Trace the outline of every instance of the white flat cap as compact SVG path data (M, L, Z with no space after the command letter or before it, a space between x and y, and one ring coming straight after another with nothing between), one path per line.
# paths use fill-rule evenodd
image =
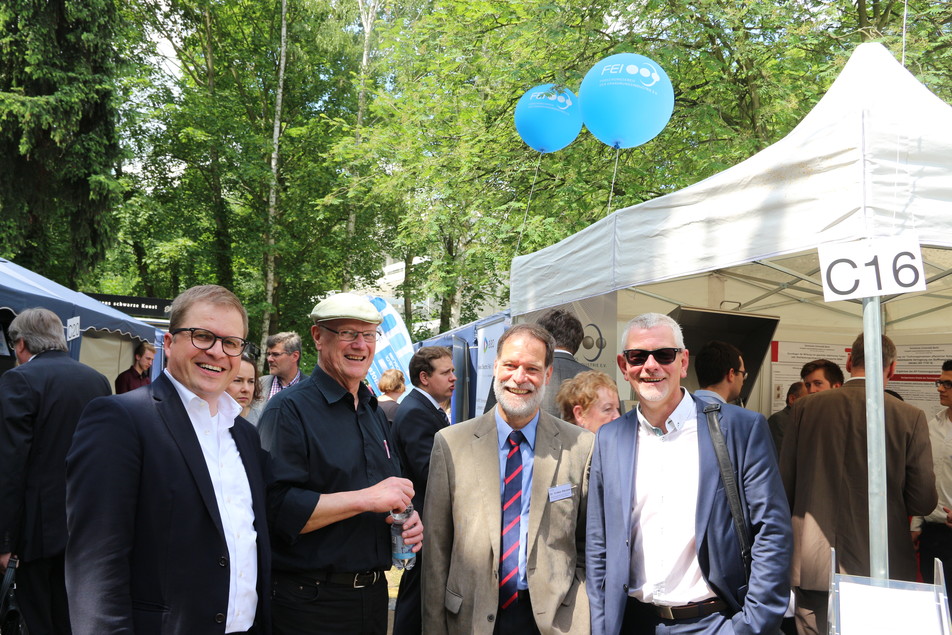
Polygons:
M313 321L317 322L340 319L348 319L357 320L373 324L379 324L383 321L380 314L370 301L364 297L349 293L338 293L323 300L314 307L310 315Z

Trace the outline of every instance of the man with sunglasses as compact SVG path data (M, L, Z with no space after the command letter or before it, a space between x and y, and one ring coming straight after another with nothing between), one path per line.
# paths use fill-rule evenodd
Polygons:
M366 298L342 292L320 302L313 308L311 334L319 354L318 367L296 386L278 393L268 402L259 424L263 447L272 455L276 485L271 500L274 565L274 631L276 635L323 633L384 635L388 625L388 588L385 573L391 566L389 512L405 511L415 494L411 481L403 477L387 418L373 394L363 383L373 360L381 315ZM423 526L416 510L404 525L403 539L419 551Z
M938 505L929 516L914 516L911 523L912 536L919 550L919 569L924 582L934 583L934 558L942 560L947 590L952 588L952 358L942 364L940 377L935 382L942 408L928 423L938 498Z
M142 389L95 400L83 412L66 459L68 541L66 553L66 579L73 635L189 633L270 633L270 552L265 493L270 476L269 460L253 426L239 416L242 407L225 392L238 371L246 344L247 316L237 296L220 286L206 285L184 291L171 303L170 330L163 338L167 367L154 383Z
M586 571L594 634L643 633L773 633L778 629L789 598L790 520L766 422L761 415L729 404L720 405L719 422L738 481L743 517L753 549L748 579L704 410L708 402L695 399L680 386L689 366L680 326L668 316L650 312L633 319L626 328L617 364L639 398L639 406L599 430L593 457L589 490Z

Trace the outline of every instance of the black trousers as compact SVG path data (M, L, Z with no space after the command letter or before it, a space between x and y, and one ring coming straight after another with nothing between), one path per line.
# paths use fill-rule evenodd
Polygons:
M527 591L521 591L518 600L505 609L498 609L494 630L494 635L538 635L539 631L535 621L530 599Z
M381 575L379 580L371 586L356 589L331 583L315 583L302 576L273 572L273 608L273 635L386 635L388 626L388 594L386 577Z
M404 570L399 587L394 616L393 635L422 635L422 610L421 585L422 553L417 553L415 567L409 570Z
M934 583L934 559L938 558L943 565L946 588L948 594L952 589L952 529L943 524L937 523L924 523L919 540L920 572L925 583Z
M20 563L16 571L17 599L23 618L31 635L71 635L65 580L64 553L50 558L45 558Z

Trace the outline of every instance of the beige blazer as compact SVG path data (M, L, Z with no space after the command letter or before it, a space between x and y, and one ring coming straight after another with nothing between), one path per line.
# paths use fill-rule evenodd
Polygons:
M498 572L500 549L501 512L498 441L494 410L477 418L441 430L434 439L424 514L425 532L422 585L424 633L430 634L492 634L498 608ZM590 633L590 616L586 592L584 564L585 526L589 471L595 435L541 411L536 438L527 545L527 577L533 612L541 633ZM571 496L551 503L549 488L571 484Z
M836 547L838 569L843 574L870 576L868 509L865 379L852 379L841 387L798 399L793 406L793 421L784 434L780 460L781 475L791 509L794 544L791 584L804 589L824 591L828 589L830 572L830 547ZM888 557L889 579L915 581L916 563L907 517L931 513L937 500L928 427L923 411L888 394L884 400L886 442Z

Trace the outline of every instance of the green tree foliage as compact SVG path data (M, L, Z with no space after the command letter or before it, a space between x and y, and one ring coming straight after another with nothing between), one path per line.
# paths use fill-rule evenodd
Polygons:
M881 41L935 92L948 100L952 94L952 5L934 0L910 0L906 17L901 3L872 0L730 3L719 0L660 0L572 2L568 0L370 0L288 0L288 51L278 169L277 214L267 215L279 49L280 3L275 0L134 0L124 8L124 21L139 29L138 47L123 78L123 140L130 158L123 172L124 201L114 218L119 243L108 264L99 266L97 284L104 289L172 296L188 285L204 282L230 283L250 308L253 320L271 306L279 316L271 330L306 329L306 314L321 294L348 286L359 288L377 276L386 255L406 263L405 309L411 328L422 319L437 318L442 330L474 317L487 301L506 303L510 259L550 245L614 211L684 187L744 160L787 134L823 95L859 42ZM660 62L674 82L676 103L672 121L658 137L641 147L615 152L584 131L567 149L541 157L521 142L511 119L517 99L532 85L552 82L577 91L585 72L598 60L620 51L640 53ZM274 253L278 293L266 306L263 281L267 253ZM412 305L425 298L437 301L435 315L414 315ZM175 46L170 61L154 55L156 40Z
M75 286L78 277L103 259L114 224L111 212L119 190L114 174L119 159L114 80L117 69L118 12L115 0L7 0L0 5L0 254L65 284Z

